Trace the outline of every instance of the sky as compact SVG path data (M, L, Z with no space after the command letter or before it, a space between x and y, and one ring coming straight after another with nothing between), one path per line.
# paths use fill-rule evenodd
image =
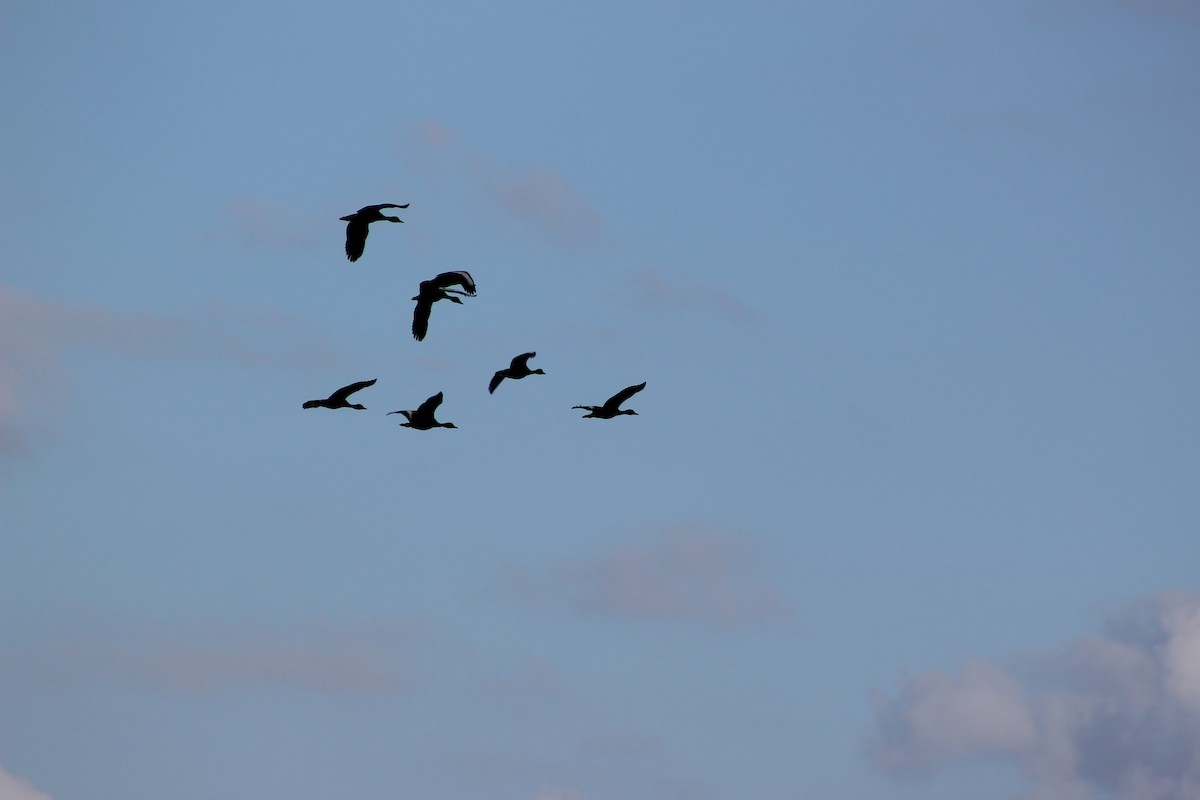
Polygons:
M1200 796L1200 347L1200 9L1187 0L916 0L912 2L477 2L7 3L0 20L0 800L395 800L1197 800ZM418 283L449 270L470 270L479 295L435 306L426 340L409 335ZM343 216L371 203L407 203L402 224L375 223L360 261L345 260ZM393 415L440 391L447 429L409 430ZM628 416L583 420L578 409L645 380ZM303 402L369 378L356 410L301 409ZM528 350L545 373L486 390L491 375Z

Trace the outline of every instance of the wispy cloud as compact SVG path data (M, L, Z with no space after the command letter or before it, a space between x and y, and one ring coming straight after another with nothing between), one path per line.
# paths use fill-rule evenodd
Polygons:
M405 142L415 157L416 169L433 182L463 181L486 202L487 206L500 212L500 217L519 226L523 232L534 233L557 245L575 248L593 248L603 241L605 234L604 220L585 195L570 184L563 175L553 170L541 169L521 171L501 164L464 140L457 132L442 124L426 121L409 131Z
M680 272L664 275L660 271L649 269L639 269L629 275L626 285L635 302L648 306L674 308L704 312L714 312L732 321L745 322L755 318L755 313L751 308L727 289L700 281Z
M581 742L581 749L586 754L619 759L648 760L661 761L668 753L668 748L664 740L656 736L632 730L611 731L602 735L584 738Z
M585 795L577 789L566 787L546 786L539 789L532 800L586 800Z
M286 206L243 199L238 199L227 204L222 211L226 227L225 235L243 248L254 251L273 250L288 252L302 252L314 250L324 239L336 239L340 234L342 224L332 216L328 219L317 219Z
M983 660L969 664L958 674L926 673L906 680L894 696L877 699L877 727L870 746L871 757L882 767L897 774L927 773L964 760L985 759L1007 762L1031 780L1034 789L1026 797L1038 800L1085 800L1100 796L1117 800L1194 800L1200 796L1200 593L1173 591L1138 604L1107 625L1103 633L1078 640L1057 653L1021 658L1006 668Z
M753 546L747 541L715 528L694 524L681 524L660 533L645 542L630 542L587 560L566 563L539 570L515 567L502 579L503 594L533 607L565 607L584 614L648 621L690 621L727 628L742 628L765 625L791 626L796 623L796 613L765 580L757 575Z
M120 682L147 689L186 694L206 694L281 688L328 694L374 694L400 691L414 683L416 671L408 654L419 633L410 626L389 622L359 624L314 623L284 628L225 625L150 626L137 630L112 631L105 635L83 635L57 638L16 655L16 660L43 678L75 685L97 682Z
M74 348L91 348L137 359L182 359L209 358L262 366L305 367L330 364L337 358L296 319L265 309L234 309L220 303L170 316L158 314L122 312L86 305L68 305L0 285L0 453L20 453L29 451L28 433L39 424L36 420L61 409L66 393L61 364L65 353Z
M50 795L37 789L27 780L13 775L0 766L0 800L53 800Z

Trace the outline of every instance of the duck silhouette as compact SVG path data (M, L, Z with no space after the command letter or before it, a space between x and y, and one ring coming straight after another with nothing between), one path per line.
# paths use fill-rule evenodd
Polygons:
M647 382L625 388L611 397L601 406L583 405L572 406L573 409L582 409L588 411L582 418L590 418L609 419L621 415L637 415L637 412L630 409L619 409L621 404L645 388Z
M391 208L406 209L410 204L397 205L391 203L365 206L355 213L339 218L347 223L345 249L348 260L352 262L357 261L363 254L367 237L369 232L369 223L379 221L387 221L400 223L404 221L394 216L387 216L381 213L383 209Z
M489 393L494 393L495 390L505 378L516 380L535 374L545 375L543 369L529 369L528 360L536 356L536 352L527 352L513 358L509 367L496 372L490 381L488 389Z
M351 408L364 411L366 407L360 404L352 404L348 402L349 396L360 390L375 384L377 379L370 380L358 382L342 387L331 394L328 398L311 400L303 403L303 408L307 409L321 407L333 409L344 408Z

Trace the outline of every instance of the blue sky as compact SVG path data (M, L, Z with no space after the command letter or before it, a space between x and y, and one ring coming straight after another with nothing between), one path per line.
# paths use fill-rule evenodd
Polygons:
M0 13L3 149L0 262L0 800L200 800L441 797L456 800L716 800L826 797L836 800L1192 800L1200 795L1200 316L1200 99L1200 13L1183 0L1057 0L1037 3L405 3L5 4ZM463 268L474 274L479 296L435 307L426 341L411 340L412 298L421 279ZM345 261L341 215L378 202L408 203L403 225L375 224L361 261ZM410 431L386 415L441 391L452 430ZM571 409L645 380L631 416L587 421ZM370 377L362 411L301 410L302 402ZM529 349L545 373L486 392L491 374Z

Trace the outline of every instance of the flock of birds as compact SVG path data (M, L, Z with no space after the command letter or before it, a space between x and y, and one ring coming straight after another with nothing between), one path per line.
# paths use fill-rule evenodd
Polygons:
M415 302L412 327L413 338L421 342L426 336L433 306L437 301L448 300L461 305L461 296L476 296L476 285L470 273L465 271L443 272L431 279L420 282L417 295L412 298ZM364 253L370 223L382 221L402 223L400 218L383 214L384 209L407 209L409 204L384 204L364 206L355 213L339 218L347 223L345 249L348 261L356 262ZM443 399L443 393L439 392L424 401L416 409L387 412L402 415L407 419L401 426L422 430L457 427L454 423L437 421L435 414ZM610 419L622 415L637 415L635 410L622 409L621 405L647 386L644 382L621 390L600 405L579 405L572 408L588 411L582 418ZM366 410L364 405L350 402L351 395L376 383L376 379L344 385L325 398L306 401L303 409L317 408ZM533 375L545 375L543 369L531 369L528 364L536 352L525 352L513 358L509 367L496 371L489 383L488 390L492 394L504 379L518 380Z

